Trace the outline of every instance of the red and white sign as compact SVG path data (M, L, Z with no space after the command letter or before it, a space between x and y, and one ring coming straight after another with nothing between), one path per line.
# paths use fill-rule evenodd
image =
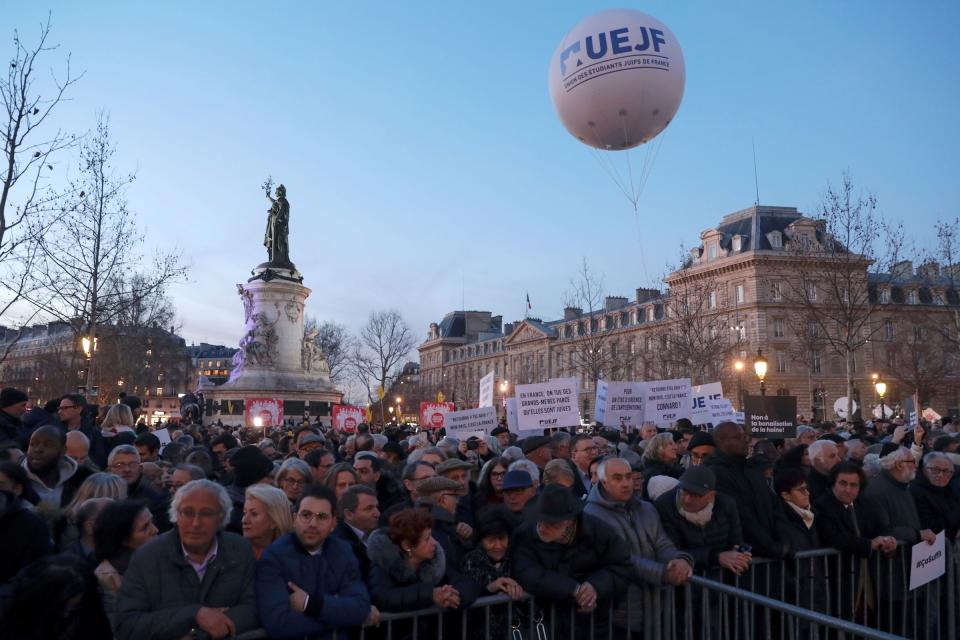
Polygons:
M283 422L283 400L280 398L247 398L245 402L245 417L247 426L262 427L280 426Z
M332 420L334 428L339 432L352 434L356 432L357 425L364 421L364 410L356 406L334 404L332 410Z
M424 429L437 429L444 428L447 415L455 410L455 404L448 402L420 402L420 426Z

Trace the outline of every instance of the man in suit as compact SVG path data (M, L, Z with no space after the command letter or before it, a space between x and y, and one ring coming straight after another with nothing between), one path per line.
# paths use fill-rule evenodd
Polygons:
M366 541L370 535L377 527L380 514L376 490L363 484L351 485L342 495L337 506L339 522L332 534L348 543L351 547L359 563L362 576L365 582L369 572L370 563L366 549Z
M574 472L574 484L572 491L579 497L587 495L592 487L589 470L591 461L598 456L598 449L591 436L585 434L581 434L573 438L570 446L571 456L568 462Z

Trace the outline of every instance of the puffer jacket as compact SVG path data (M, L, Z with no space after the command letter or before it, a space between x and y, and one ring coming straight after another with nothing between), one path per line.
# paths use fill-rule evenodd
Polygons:
M569 606L575 603L574 594L580 583L589 582L596 589L598 603L608 601L620 593L621 584L629 580L631 572L630 553L622 540L602 522L590 515L580 514L576 520L576 532L570 544L542 542L537 532L537 522L533 520L526 522L514 531L510 546L514 551L514 565L515 577L526 591L538 598Z
M742 544L744 540L736 504L732 499L720 493L716 494L711 520L703 528L684 519L677 506L678 486L659 497L655 504L665 531L678 548L690 554L698 567L718 567L718 553L732 550L735 545Z

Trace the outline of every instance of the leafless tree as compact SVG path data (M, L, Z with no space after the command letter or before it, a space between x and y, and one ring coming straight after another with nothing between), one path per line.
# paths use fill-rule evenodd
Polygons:
M74 145L77 138L51 126L52 115L66 98L68 91L83 75L72 75L69 54L60 75L51 72L48 81L43 80L42 69L45 57L59 47L48 43L51 27L49 18L40 28L38 41L32 45L25 43L16 29L13 35L13 54L0 81L0 96L7 122L3 129L4 153L0 168L0 283L3 293L0 297L0 317L7 317L19 310L19 302L32 291L30 275L33 271L38 254L35 241L58 216L63 194L50 187L49 179L54 170L58 153ZM40 310L32 306L18 323L23 325L32 321ZM17 341L11 340L0 354L0 363L4 360Z
M123 320L133 306L142 305L163 292L167 285L184 277L187 270L177 252L159 253L149 258L142 254L143 237L137 227L136 214L129 209L125 194L126 187L136 178L133 174L116 175L112 164L115 148L110 136L108 119L101 115L94 135L81 145L79 179L73 186L61 213L47 232L37 238L39 254L33 274L34 291L25 298L46 315L69 323L78 337L86 338L95 346L99 327ZM91 348L87 379L88 392L92 392L96 384L96 348Z
M795 222L787 233L786 252L788 258L778 276L785 302L797 310L791 317L795 325L794 334L814 328L825 347L840 357L845 363L847 415L852 415L855 357L871 339L879 326L874 320L878 305L871 295L871 287L888 275L890 266L896 263L903 240L902 228L885 225L876 212L877 202L874 196L857 192L849 175L845 174L839 187L829 185L814 219Z
M350 356L350 367L358 380L367 390L370 404L380 400L380 393L384 393L399 373L408 355L416 343L416 339L398 311L394 310L372 312L360 333ZM380 420L385 423L384 405L380 402Z
M915 392L922 406L928 405L935 396L943 394L948 388L956 388L956 382L952 377L951 354L945 354L931 335L936 329L929 324L926 318L915 313L904 317L897 334L897 341L892 348L895 365L888 373L889 377L900 385L906 396Z
M316 331L315 343L324 355L330 370L330 378L333 383L341 383L348 371L351 354L353 338L345 326L332 321L319 322L316 318L307 317L304 327L304 335L307 336Z

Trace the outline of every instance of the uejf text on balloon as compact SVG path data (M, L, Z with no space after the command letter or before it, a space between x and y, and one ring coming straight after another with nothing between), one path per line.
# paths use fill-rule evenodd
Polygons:
M642 27L637 28L641 40L637 43L632 45L628 26L589 36L584 39L584 48L588 59L599 60L608 54L608 34L611 51L613 55L620 55L629 54L635 51L647 51L652 44L655 52L661 52L660 45L666 44L663 32L657 29ZM567 72L566 61L570 56L582 52L581 42L577 41L570 45L561 53L560 60L561 75L566 76ZM583 60L577 56L576 67L582 66Z

